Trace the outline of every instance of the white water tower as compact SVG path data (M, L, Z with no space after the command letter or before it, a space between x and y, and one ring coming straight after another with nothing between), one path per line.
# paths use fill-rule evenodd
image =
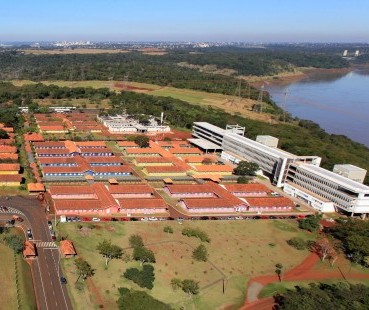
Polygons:
M348 53L348 50L344 50L343 55L343 57L346 57Z
M359 50L356 50L354 56L357 57L358 57L360 53L359 54Z

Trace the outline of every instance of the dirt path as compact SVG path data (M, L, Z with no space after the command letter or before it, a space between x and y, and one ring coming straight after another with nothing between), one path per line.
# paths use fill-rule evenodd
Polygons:
M314 266L319 262L319 257L312 252L304 261L284 274L282 280L287 281L300 281L313 280L336 279L344 280L351 279L369 279L369 274L344 274L339 267L331 272L322 272L318 270L314 270ZM240 309L247 310L255 310L272 309L274 304L274 299L271 297L262 299L258 299L258 296L266 284L274 283L279 281L277 275L267 275L253 278L249 281L247 291L246 300L244 306Z

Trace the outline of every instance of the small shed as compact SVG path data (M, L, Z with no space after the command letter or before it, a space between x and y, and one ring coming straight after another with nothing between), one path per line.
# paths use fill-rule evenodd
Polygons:
M77 254L72 241L68 240L62 240L60 243L60 251L62 255L66 258L71 258L76 256Z
M23 249L23 257L26 259L33 259L37 257L37 252L36 247L34 243L30 241L25 241Z
M45 192L45 186L41 183L31 183L27 184L28 191L31 193L36 193L36 194L41 192Z

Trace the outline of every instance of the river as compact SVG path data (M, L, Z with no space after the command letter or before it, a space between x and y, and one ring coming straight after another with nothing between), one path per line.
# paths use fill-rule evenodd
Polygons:
M269 84L264 87L270 94L272 98L279 106L284 107L292 115L304 119L311 120L317 123L329 133L340 134L344 135L369 147L369 70L355 70L348 73L339 75L325 74L311 74L307 77L297 82L282 84Z

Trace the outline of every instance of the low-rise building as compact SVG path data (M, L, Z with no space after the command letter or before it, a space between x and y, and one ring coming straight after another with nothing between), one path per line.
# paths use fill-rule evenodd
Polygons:
M262 184L256 183L252 183L248 184L228 184L224 185L225 188L234 195L238 197L265 197L269 196L272 192L269 188Z
M61 255L65 258L74 258L77 254L77 253L74 246L72 241L68 240L64 240L60 241L60 247L59 247Z

